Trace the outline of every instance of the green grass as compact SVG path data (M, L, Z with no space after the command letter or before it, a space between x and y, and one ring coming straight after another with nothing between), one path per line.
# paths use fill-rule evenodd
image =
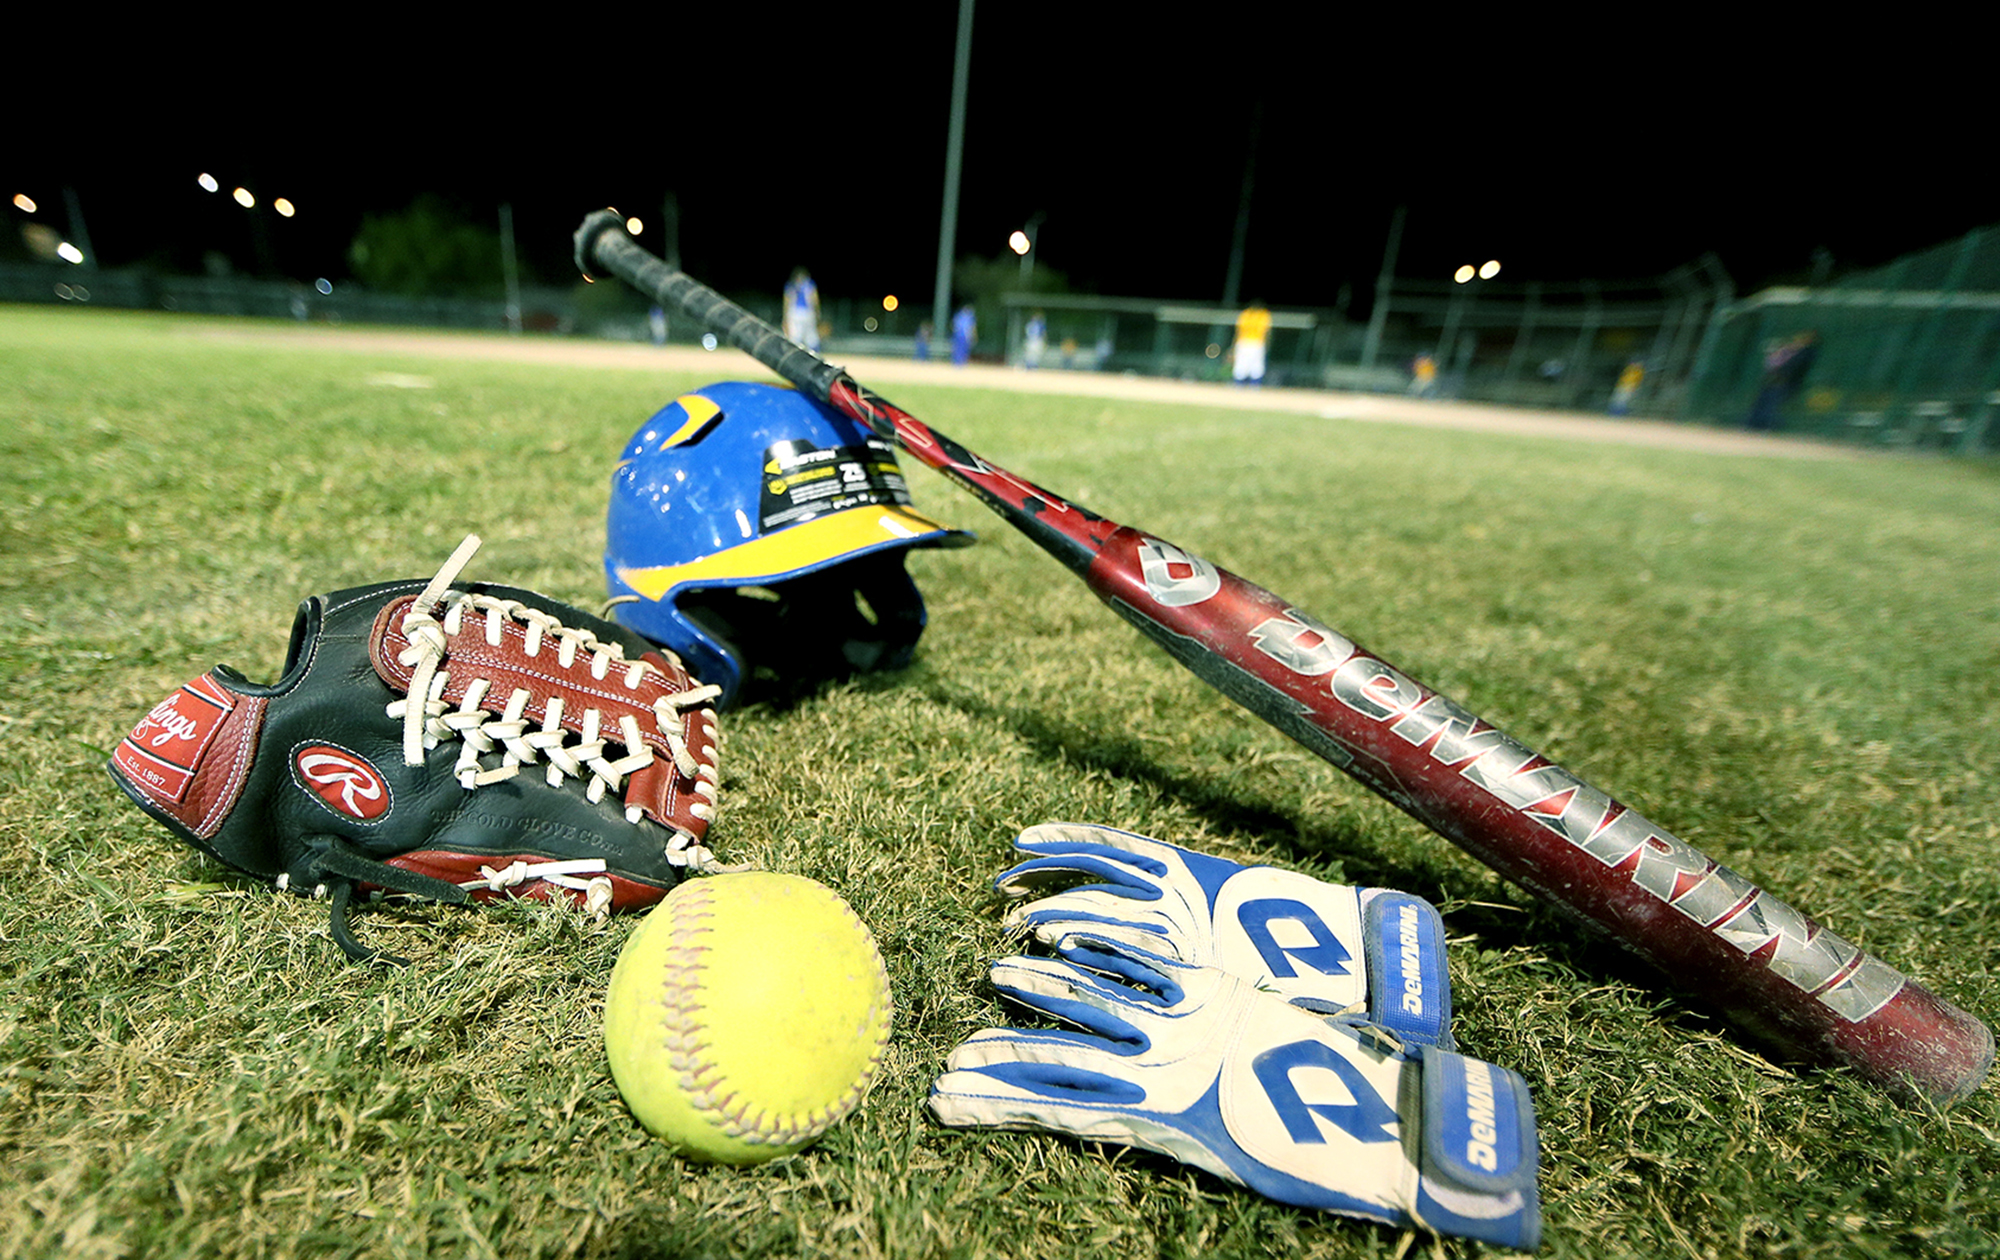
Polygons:
M1330 877L1409 888L1446 909L1462 1047L1524 1073L1538 1099L1547 1256L1848 1256L2000 1251L2000 1110L1993 1085L1947 1114L1901 1107L1839 1072L1788 1070L1169 663L1033 547L933 475L911 473L920 508L983 534L980 547L913 558L932 618L915 667L729 716L718 853L824 879L850 900L883 944L899 1008L890 1059L865 1109L808 1153L748 1172L684 1164L634 1126L611 1085L598 1031L606 978L631 925L544 906L367 914L363 935L420 963L407 971L348 966L327 936L325 907L246 884L176 843L110 786L103 755L158 698L220 660L269 678L301 596L434 569L468 530L488 539L470 574L596 605L609 464L640 419L697 378L669 372L484 362L206 338L207 322L62 309L0 309L0 871L0 1255L964 1256L1467 1255L1478 1248L1279 1206L1163 1160L1053 1137L943 1132L921 1110L928 1084L959 1039L1004 1017L982 976L1002 942L991 883L1020 827L1054 818L1102 822ZM1197 551L1289 598L1977 1014L2000 1009L2000 480L1992 466L1919 460L1793 461L1587 445L1260 413L904 385L887 392L1000 464Z

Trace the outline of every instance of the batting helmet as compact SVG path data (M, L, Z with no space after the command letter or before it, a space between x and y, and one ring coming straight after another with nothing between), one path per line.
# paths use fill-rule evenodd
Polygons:
M655 414L628 442L612 477L605 564L616 620L678 654L699 680L721 686L726 707L761 673L788 687L908 663L927 619L921 596L903 565L909 548L968 546L975 537L915 513L891 444L857 422L785 386L721 382L682 396Z

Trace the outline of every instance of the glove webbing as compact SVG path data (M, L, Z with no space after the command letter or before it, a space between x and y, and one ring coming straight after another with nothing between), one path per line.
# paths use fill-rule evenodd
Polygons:
M622 647L519 602L449 589L482 542L477 534L468 535L407 610L400 627L410 642L397 661L412 671L405 697L386 706L388 715L403 720L404 764L422 766L426 751L451 738L465 741L454 774L467 790L512 778L522 766L546 763L549 784L556 786L564 776L589 777L588 798L596 803L606 791L620 792L627 776L652 764L654 756L630 715L617 724L628 755L613 762L606 757L598 710L585 709L580 736L564 730L562 696L551 698L542 730L533 730L521 719L529 694L517 689L499 714L482 708L490 680L473 678L456 712L440 699L450 675L445 671L451 637L460 633L467 618L485 615L486 642L498 646L505 621L526 625L525 653L532 658L546 639L556 642L561 668L568 669L578 654L592 657L591 674L601 680L615 668L624 672L624 686L634 689L654 666L640 660L626 661ZM689 811L704 819L714 803L713 764L706 777L681 732L681 713L713 703L722 688L689 680L686 689L654 701L655 718L679 775L694 781L698 800ZM482 768L479 756L504 749L506 755L500 767ZM628 821L639 823L643 812L636 805L627 809Z

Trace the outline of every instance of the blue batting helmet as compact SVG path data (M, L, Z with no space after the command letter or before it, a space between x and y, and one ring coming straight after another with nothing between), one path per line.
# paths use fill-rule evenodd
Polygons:
M903 563L909 548L968 546L975 537L915 513L891 444L850 418L783 385L721 382L681 396L655 414L628 442L612 477L605 565L616 620L678 654L699 681L719 685L725 707L760 673L791 685L907 664L927 619L923 602Z

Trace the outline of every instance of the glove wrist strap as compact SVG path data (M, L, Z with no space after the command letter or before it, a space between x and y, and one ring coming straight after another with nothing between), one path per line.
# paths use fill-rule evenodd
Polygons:
M1445 952L1444 926L1439 912L1430 902L1404 893L1370 889L1362 909L1367 946L1370 1021L1390 1030L1405 1042L1452 1049L1450 985Z
M1471 1237L1522 1250L1533 1250L1539 1241L1537 1133L1528 1088L1516 1072L1428 1046L1421 1051L1422 1110L1417 1184L1411 1211L1426 1226L1439 1232Z

